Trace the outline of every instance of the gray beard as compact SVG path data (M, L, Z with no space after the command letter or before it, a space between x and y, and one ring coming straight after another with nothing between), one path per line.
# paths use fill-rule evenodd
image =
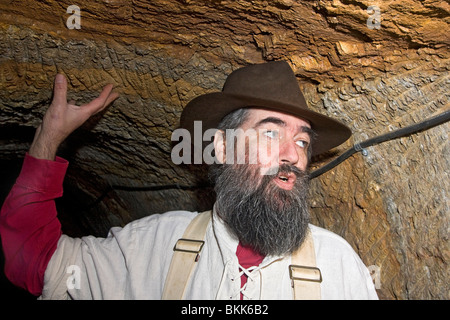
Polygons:
M243 245L249 246L262 255L271 255L276 256L290 254L300 247L304 240L308 230L309 216L308 196L309 179L308 174L291 165L280 165L279 172L294 173L297 177L293 190L285 190L276 185L273 180L276 176L270 175L261 175L259 169L256 165L228 165L224 164L214 168L212 177L215 179L216 203L215 207L218 214Z

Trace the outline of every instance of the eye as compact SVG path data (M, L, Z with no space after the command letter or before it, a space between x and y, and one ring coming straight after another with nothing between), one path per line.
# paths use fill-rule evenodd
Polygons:
M304 148L306 148L308 146L308 142L307 141L299 140L297 141L296 142L296 143L299 147Z
M274 139L278 138L279 134L278 131L274 130L268 130L263 133L263 134L269 138Z

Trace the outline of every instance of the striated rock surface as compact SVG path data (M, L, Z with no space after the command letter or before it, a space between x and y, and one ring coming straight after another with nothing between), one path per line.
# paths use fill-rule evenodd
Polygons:
M94 119L71 136L59 153L71 161L66 181L65 196L58 202L65 231L73 235L95 234L103 237L112 225L121 225L146 215L174 209L202 210L210 207L215 199L207 184L204 167L174 165L171 160L171 133L177 126L182 109L189 100L203 93L221 90L226 76L233 70L245 64L284 59L290 63L311 107L320 112L337 117L352 128L354 135L349 142L315 161L312 168L319 167L355 143L418 122L449 109L449 19L450 5L444 0L408 0L374 1L364 0L270 1L140 0L78 1L79 20L69 11L72 1L41 1L19 0L0 2L0 156L5 194L10 186L37 127L51 99L53 77L59 71L69 78L69 97L81 103L90 100L107 83L114 83L121 96L100 118ZM347 239L374 273L380 297L386 299L449 299L449 162L448 123L428 130L368 148L366 157L359 152L337 167L312 181L311 202L313 222L333 231Z

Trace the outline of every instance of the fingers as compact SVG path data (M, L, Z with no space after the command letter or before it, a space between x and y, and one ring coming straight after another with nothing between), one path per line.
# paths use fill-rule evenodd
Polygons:
M103 89L99 96L84 106L82 107L91 114L94 114L102 110L120 96L116 93L111 91L114 89L112 84L107 84ZM67 105L67 88L68 86L66 77L62 74L57 74L55 78L54 85L54 89L53 104L60 105ZM75 100L71 100L68 104L75 104Z
M106 100L104 107L108 106L110 104L119 97L119 94L115 92L111 92Z
M67 81L66 77L62 74L57 74L55 78L54 85L54 90L53 103L58 104L66 104L67 102Z
M82 107L89 111L93 114L100 112L102 110L112 102L120 96L116 93L111 91L113 90L113 84L107 84L103 89L98 98L97 98L93 100L89 103Z

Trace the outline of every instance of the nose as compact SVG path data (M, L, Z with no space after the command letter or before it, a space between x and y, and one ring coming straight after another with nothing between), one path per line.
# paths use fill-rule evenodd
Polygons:
M279 156L279 163L282 164L286 164L297 165L299 161L299 156L295 142L291 141L286 141L280 145Z

